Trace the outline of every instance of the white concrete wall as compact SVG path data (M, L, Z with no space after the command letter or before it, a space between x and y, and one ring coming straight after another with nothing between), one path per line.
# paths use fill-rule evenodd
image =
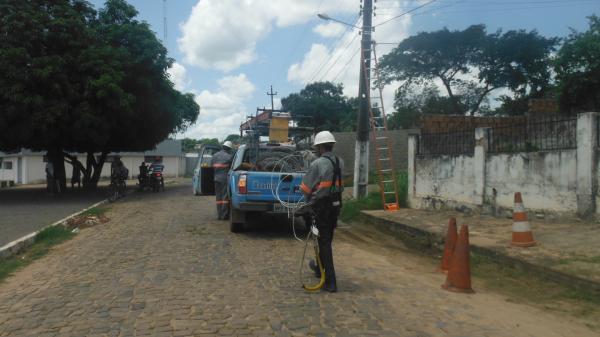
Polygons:
M31 184L46 183L45 163L43 161L43 156L24 156L23 159L24 165L23 184Z
M22 174L23 184L36 184L45 183L46 179L45 168L46 164L43 160L43 156L39 155L27 155L22 157ZM182 158L173 156L163 158L163 163L165 166L165 177L180 177L184 175L185 167ZM138 167L145 158L142 156L123 156L121 159L126 167L129 169L129 175L131 179L136 179L139 172ZM0 180L12 180L17 181L17 165L18 157L9 157L2 160L13 162L13 170L8 170L0 169ZM101 178L109 178L110 174L110 163L105 163L102 170ZM67 183L70 183L72 172L72 167L69 163L65 162L65 171L67 179ZM85 155L81 155L77 157L85 166Z
M416 197L426 198L431 197L446 199L472 204L475 196L473 180L474 176L474 156L436 156L434 157L427 157L417 158L416 163L416 168L415 185L414 189Z
M4 158L2 162L1 164L0 162L0 181L12 181L17 182L17 168L18 170L17 161L18 159L15 157L10 157L8 158ZM10 169L5 169L5 163L8 163L6 162L12 163L12 168Z
M577 209L577 154L576 150L557 151L488 155L486 159L485 192L485 199L491 203L501 207L510 208L514 206L514 193L518 191L522 192L525 206L531 209L547 209L559 212L569 212Z
M597 113L583 113L578 115L577 124L577 149L511 153L488 153L487 134L486 128L477 128L474 133L476 143L473 155L416 156L417 136L410 136L408 153L414 158L409 158L409 184L415 184L409 192L409 199L412 206L417 208L468 207L483 211L490 210L495 212L513 208L515 192L522 192L525 205L528 209L554 213L576 213L583 217L600 215L600 188L598 183L600 175L598 133L597 124L599 117Z

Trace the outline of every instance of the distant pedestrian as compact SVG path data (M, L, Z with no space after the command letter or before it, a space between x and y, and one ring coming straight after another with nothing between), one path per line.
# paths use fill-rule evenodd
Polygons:
M233 144L229 141L225 141L222 146L222 150L213 155L211 164L214 169L214 173L215 191L218 220L228 220L230 215L229 197L227 191L227 177L232 161L232 152Z
M46 174L47 190L48 193L56 193L56 182L54 170L54 166L50 160L48 160L46 164L45 170Z
M77 158L73 159L71 163L72 167L72 173L71 184L73 190L76 183L77 184L79 189L80 187L81 189L81 172L82 174L80 167L82 164L76 159Z

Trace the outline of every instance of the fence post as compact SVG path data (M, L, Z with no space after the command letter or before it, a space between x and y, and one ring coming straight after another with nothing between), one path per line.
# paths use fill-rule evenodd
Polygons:
M413 198L415 197L416 185L415 187L416 171L416 161L418 138L418 134L408 134L408 161L407 165L408 175L408 191L407 200L410 206L414 208L413 202Z
M597 182L596 175L597 161L596 150L598 139L598 124L597 126L598 113L591 112L582 113L577 116L577 209L577 214L582 217L588 217L594 214L596 208L595 202L596 186Z
M490 128L485 127L481 128L476 128L475 131L474 165L474 186L473 201L475 205L483 205L484 202L485 190L486 162L486 157L488 149L488 136L490 132Z

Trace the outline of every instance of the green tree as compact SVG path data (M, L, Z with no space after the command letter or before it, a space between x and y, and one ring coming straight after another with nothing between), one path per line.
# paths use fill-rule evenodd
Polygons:
M0 110L7 113L0 114L0 149L14 149L22 147L47 151L64 186L64 156L72 160L69 151L88 153L85 163L80 165L84 173L83 183L87 187L95 187L107 154L112 151L140 151L150 149L174 132L182 131L197 119L199 108L191 94L183 94L175 90L166 72L172 61L148 25L135 19L137 11L123 0L108 0L103 8L97 13L83 0L33 1L6 0L0 7L0 70L5 74L0 81Z
M565 39L564 43L558 52L555 62L554 67L556 74L557 88L561 110L565 112L572 113L587 111L598 111L600 108L600 17L593 15L588 18L589 22L589 27L587 31L583 32L579 32L572 30L571 34Z
M227 136L224 141L230 141L235 144L240 144L242 137L238 134L231 134Z
M350 100L343 95L343 85L329 82L316 82L307 85L298 93L293 93L282 99L282 109L291 112L293 118L298 121L298 126L312 127L316 130L345 131L344 128L348 127L349 119L352 115L352 106Z
M536 31L528 32L521 30L488 34L484 25L473 25L462 31L451 31L444 29L433 32L423 32L404 40L391 52L383 57L380 63L383 81L388 83L395 80L401 81L403 86L409 87L413 85L427 86L437 80L441 82L452 105L454 114L477 114L491 91L501 88L508 88L518 95L542 95L547 88L550 80L550 73L547 59L557 43L557 39L541 37Z
M404 129L418 127L422 116L428 114L438 114L449 115L454 113L455 103L447 96L440 96L439 90L433 85L427 85L419 91L417 88L404 86L399 88L395 94L394 107L395 111L388 117L388 127L391 129Z

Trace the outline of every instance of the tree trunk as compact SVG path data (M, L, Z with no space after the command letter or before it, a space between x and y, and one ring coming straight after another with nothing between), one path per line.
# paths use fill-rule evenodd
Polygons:
M96 188L101 175L102 169L108 153L109 152L105 151L101 153L101 154L97 163L92 153L91 155L92 159L91 161L93 168L93 174L91 175L90 182L90 187L95 189ZM90 157L90 153L88 153L88 158Z
M455 112L455 114L461 114L461 115L465 112L460 110L462 110L459 103L454 94L450 85L450 81L449 80L442 76L438 76L441 80L443 84L446 89L449 96L454 106Z
M66 175L65 171L64 158L62 149L55 149L47 151L48 160L52 163L54 172L54 176L60 189L56 192L62 192L66 191Z

